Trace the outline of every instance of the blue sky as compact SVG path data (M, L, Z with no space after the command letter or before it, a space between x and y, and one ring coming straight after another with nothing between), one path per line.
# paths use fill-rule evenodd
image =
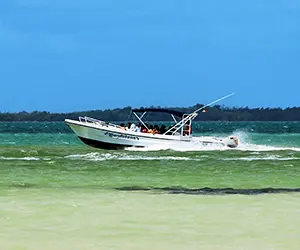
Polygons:
M226 106L274 107L300 106L300 0L253 0L249 1L233 0L226 1L218 0L201 1L197 0L154 0L148 1L132 0L0 0L0 112L44 110L55 112L62 112L112 108L128 106L136 107L153 105L168 106L189 106L199 103L206 103L232 92L237 94L222 102Z

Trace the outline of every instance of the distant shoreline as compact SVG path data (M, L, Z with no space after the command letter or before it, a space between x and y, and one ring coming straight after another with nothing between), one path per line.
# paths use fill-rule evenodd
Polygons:
M300 121L300 107L284 108L286 109L278 108L261 108L235 107L231 108L218 105L208 108L208 112L200 113L196 119L196 121ZM51 113L46 111L42 111L7 113L0 113L0 122L21 121L64 121L64 119L78 119L79 116L87 116L106 121L119 121L136 120L131 113L131 107L115 109L97 110L63 113ZM170 121L170 115L162 113L148 113L145 118L149 121ZM204 105L198 104L191 107L173 107L168 109L183 111L181 112L189 113ZM159 107L150 107L153 108L161 108Z

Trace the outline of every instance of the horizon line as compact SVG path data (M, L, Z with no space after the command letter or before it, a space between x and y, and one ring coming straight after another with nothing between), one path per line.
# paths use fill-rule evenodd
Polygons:
M119 107L115 108L94 109L83 110L65 111L55 111L39 110L25 111L27 110L17 111L1 111L0 109L0 114L5 114L24 113L45 112L53 114L57 114L78 113L85 112L98 111L113 110L130 108L130 109L151 108L155 108L176 109L185 109L192 108L196 106L201 105L204 107L205 105L196 103L198 104L192 105L194 106L180 107L176 107L156 106L142 106L138 108L134 108L130 106ZM207 108L212 108L220 106L223 109L248 109L252 110L259 109L279 109L283 110L290 109L295 109L300 108L300 106L288 106L284 108L282 107L250 107L246 105L247 106L231 106L219 105L215 105Z

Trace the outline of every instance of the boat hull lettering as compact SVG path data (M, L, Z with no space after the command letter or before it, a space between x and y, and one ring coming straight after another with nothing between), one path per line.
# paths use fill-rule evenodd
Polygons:
M129 135L125 134L116 133L112 132L106 132L103 134L112 138L119 139L121 138L134 140L138 140L140 139L136 136Z

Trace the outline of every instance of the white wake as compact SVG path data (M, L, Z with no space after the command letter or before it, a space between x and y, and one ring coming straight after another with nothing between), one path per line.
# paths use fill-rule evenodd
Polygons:
M296 151L300 152L300 148L296 147L275 146L259 144L256 144L252 142L250 137L247 133L238 131L237 132L232 133L239 138L239 144L237 148L230 148L226 146L218 145L210 144L212 145L205 145L198 143L193 144L195 145L184 146L181 143L169 145L161 145L163 146L158 145L142 148L129 147L124 150L131 151L150 151L171 150L183 152L194 151L254 151L258 152L277 151L283 151L287 150L292 151Z

